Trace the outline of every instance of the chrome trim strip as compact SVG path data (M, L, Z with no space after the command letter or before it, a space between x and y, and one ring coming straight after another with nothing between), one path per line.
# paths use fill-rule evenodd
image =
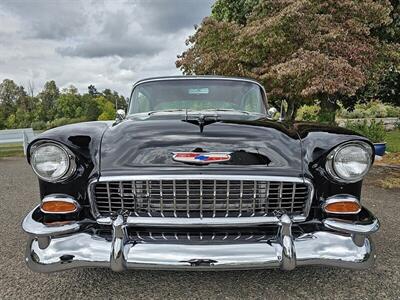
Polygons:
M303 183L312 182L308 179L304 179L301 177L274 176L247 175L221 175L217 174L213 175L203 174L198 174L184 175L174 174L162 175L156 174L154 175L133 175L111 176L103 176L98 179L99 182L116 181L148 180L184 180L188 179L199 180L203 179L204 180L231 180L260 181L269 181L288 182L292 182Z
M142 79L135 82L133 86L134 87L140 84L144 83L160 81L182 80L227 80L234 81L247 82L254 83L258 85L262 88L264 87L254 79L237 77L221 76L214 76L210 75L210 76L205 75L191 76L190 75L186 76L177 76L155 77Z
M295 183L302 183L307 185L309 189L308 196L303 214L297 215L292 217L293 222L300 222L305 221L309 213L314 195L314 187L310 179L298 177L274 176L235 175L204 175L200 174L184 175L161 175L157 174L155 175L135 175L113 176L104 176L89 182L88 191L90 204L93 216L97 219L100 218L100 222L104 223L105 218L98 212L94 197L94 187L96 182L108 182L145 180L143 181L154 180L227 180L233 180L258 181L271 181ZM193 218L171 218L163 217L159 218L155 217L136 217L130 216L127 223L146 226L191 226L195 227L202 226L246 226L262 224L277 223L278 219L275 217L256 217L224 218L203 218L199 219Z
M235 227L245 227L262 225L269 224L279 224L279 218L274 216L250 217L237 217L227 218L223 217L219 218L181 218L159 217L141 217L129 216L127 219L127 224L131 226L146 227L181 227L185 228L204 227L222 227L226 226ZM305 220L304 216L293 216L292 218L293 222L301 222Z

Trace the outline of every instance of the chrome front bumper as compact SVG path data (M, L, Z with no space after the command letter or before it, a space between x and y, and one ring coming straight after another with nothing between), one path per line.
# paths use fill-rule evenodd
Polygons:
M188 240L164 241L133 241L129 239L127 232L128 225L121 215L117 216L112 223L112 238L106 238L97 234L95 228L99 226L95 221L84 221L56 226L47 226L33 219L33 210L24 220L22 225L24 230L30 236L26 253L26 262L33 271L42 272L52 272L81 267L109 267L115 271L122 271L128 269L215 270L279 268L286 270L293 270L296 266L315 265L321 265L360 269L371 267L375 257L373 245L369 235L379 229L379 221L371 215L368 222L358 223L334 219L326 219L321 222L317 221L323 230L308 232L293 238L291 220L286 214L280 217L278 233L275 238L255 241L192 241Z

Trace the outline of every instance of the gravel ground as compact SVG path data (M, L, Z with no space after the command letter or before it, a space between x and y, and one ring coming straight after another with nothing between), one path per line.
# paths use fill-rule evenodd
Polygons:
M25 266L24 257L26 236L19 225L24 215L38 203L38 187L35 177L23 158L0 159L0 243L0 298L18 299L37 298L47 299L94 298L102 299L121 298L146 298L150 299L183 298L201 299L242 298L306 299L311 298L346 299L350 298L365 299L400 299L400 242L398 230L400 226L400 191L390 191L376 188L370 184L381 172L371 172L363 190L364 202L380 219L382 226L375 239L378 256L376 264L372 269L365 271L358 271L311 267L307 268L300 268L290 272L283 272L278 270L219 272L179 272L157 271L131 271L124 273L117 273L104 269L73 270L48 275L33 273Z

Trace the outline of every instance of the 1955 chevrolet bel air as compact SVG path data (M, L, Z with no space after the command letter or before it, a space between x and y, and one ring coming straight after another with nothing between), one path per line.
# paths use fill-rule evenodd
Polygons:
M44 132L29 144L27 160L38 177L40 188L40 203L24 218L22 227L29 236L26 255L26 263L33 271L50 272L80 267L108 267L115 271L130 269L214 270L268 268L293 269L297 266L320 265L350 268L368 268L376 258L370 235L379 229L379 222L361 203L362 181L374 161L374 147L368 139L346 129L310 123L290 122L275 118L276 109L269 107L263 86L252 80L239 78L196 76L147 78L136 83L133 88L127 113L118 110L116 122L89 122L64 126Z

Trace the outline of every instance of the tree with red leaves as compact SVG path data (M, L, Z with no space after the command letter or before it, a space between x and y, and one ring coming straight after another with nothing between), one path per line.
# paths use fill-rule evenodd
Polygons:
M213 74L251 77L262 82L265 86L271 99L284 99L288 102L289 114L293 119L296 110L300 105L317 100L321 106L320 121L334 122L334 112L341 97L350 97L372 80L378 80L384 73L385 69L399 59L399 45L379 38L370 32L392 23L391 13L393 8L388 0L366 0L362 1L350 0L252 0L254 7L238 17L239 22L235 20L235 16L220 7L225 0L218 0L215 5L218 9L210 17L205 18L194 34L187 39L188 50L179 55L176 64L185 74ZM241 3L248 5L247 0L241 0ZM241 11L235 6L235 11Z

